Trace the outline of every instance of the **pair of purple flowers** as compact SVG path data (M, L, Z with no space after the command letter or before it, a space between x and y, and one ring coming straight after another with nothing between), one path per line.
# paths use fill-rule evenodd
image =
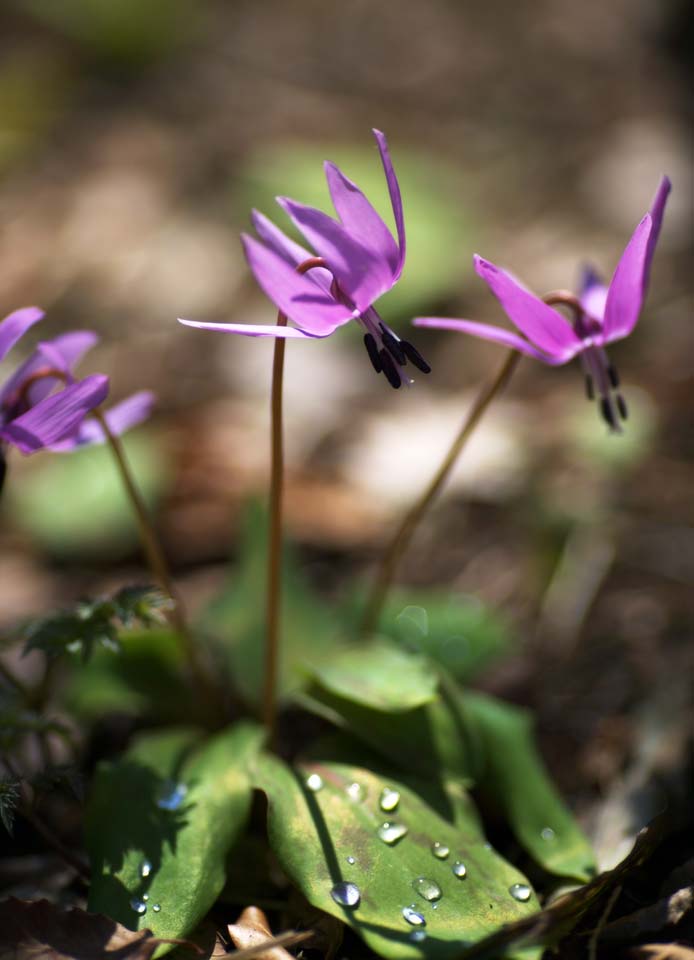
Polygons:
M386 326L373 305L375 300L394 286L403 270L406 246L402 198L384 134L374 130L390 197L397 235L396 239L361 190L332 163L324 164L328 187L338 220L313 208L281 196L278 201L314 252L296 243L257 210L251 216L259 240L244 234L242 240L247 260L261 288L293 326L212 323L180 320L189 326L253 336L324 338L352 319L363 327L365 345L373 366L396 388L411 382L407 369L408 363L426 374L431 369L416 349ZM671 183L663 177L651 207L637 227L623 253L608 287L591 270L585 273L578 296L562 290L539 299L508 272L475 255L475 270L486 283L522 336L508 330L471 321L432 317L415 318L415 326L451 329L504 344L549 365L561 365L580 355L590 399L598 395L602 416L613 431L628 414L616 371L607 358L605 344L628 336L634 329L646 294L651 264ZM566 306L573 314L573 325L554 306Z
M73 331L40 343L30 356L17 369L0 388L0 459L4 464L3 447L8 444L16 447L25 455L43 449L66 451L105 440L102 425L90 416L107 398L109 387L109 378L98 373L77 380L72 370L85 353L94 346L99 337L91 331ZM149 416L153 403L153 393L142 391L117 404L103 415L109 429L117 435ZM13 312L0 322L0 360L2 360L27 331L43 318L43 311L35 307L28 307Z

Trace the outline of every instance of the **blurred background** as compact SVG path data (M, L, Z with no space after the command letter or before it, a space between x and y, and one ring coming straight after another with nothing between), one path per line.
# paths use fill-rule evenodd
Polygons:
M37 302L48 316L3 365L7 373L36 340L73 328L96 328L102 340L80 369L110 374L112 400L146 387L158 393L157 415L128 437L128 447L191 609L201 611L220 588L235 557L244 503L267 488L270 343L181 328L175 318L271 323L275 314L249 277L238 239L253 205L288 227L272 197L281 193L329 209L321 162L332 158L390 218L385 184L370 129L385 130L404 195L409 255L401 283L378 304L388 322L404 330L414 315L438 313L504 323L499 307L470 268L474 251L510 268L536 291L575 286L587 261L608 277L665 172L674 183L641 322L634 335L611 349L632 414L623 437L611 437L584 397L579 365L553 370L524 359L503 399L490 412L399 572L412 588L435 585L486 605L509 625L512 643L482 684L537 709L546 756L565 790L580 808L646 781L654 768L664 776L681 761L691 691L694 548L692 393L692 138L690 94L694 43L691 6L684 0L521 0L319 3L314 0L5 0L0 11L0 313ZM410 337L432 364L433 374L397 394L372 373L356 327L319 342L290 343L286 378L288 527L310 580L328 599L370 568L400 512L428 479L480 385L502 362L502 348L453 334L417 331ZM0 629L7 635L21 618L143 576L133 527L105 450L91 449L69 456L11 457L0 530Z

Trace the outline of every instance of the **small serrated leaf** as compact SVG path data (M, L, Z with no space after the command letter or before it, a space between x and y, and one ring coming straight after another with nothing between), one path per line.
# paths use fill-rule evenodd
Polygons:
M21 796L21 789L19 781L9 778L2 778L0 781L0 818L7 832L12 836L15 816L16 812Z

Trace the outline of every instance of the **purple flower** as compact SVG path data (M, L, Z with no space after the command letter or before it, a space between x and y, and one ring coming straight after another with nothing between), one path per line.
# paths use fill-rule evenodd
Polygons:
M103 431L97 422L87 418L107 397L109 386L108 376L97 374L76 380L71 369L97 341L96 333L88 331L74 331L40 343L32 354L10 377L0 389L0 442L13 444L25 455L45 448L62 451L73 449L78 446L103 441ZM146 390L118 404L104 415L113 432L120 434L146 417L152 409L153 395ZM32 307L16 311L0 322L0 360L30 327L43 317L43 311Z
M395 389L411 380L403 370L408 360L423 373L430 373L430 368L414 347L397 336L382 320L373 306L375 300L394 286L402 272L405 256L405 233L401 195L384 134L374 129L389 192L397 233L397 241L364 194L333 163L325 162L325 173L337 220L318 210L284 197L278 197L277 201L313 249L313 253L288 237L259 211L252 211L252 221L260 241L244 233L242 240L247 260L261 288L277 307L295 325L287 326L213 323L185 320L179 322L195 327L247 335L292 338L324 338L352 319L363 326L365 346L376 372L382 372ZM298 267L317 255L323 261L302 273L297 272Z
M592 399L597 389L601 413L611 430L619 431L619 420L627 418L627 407L619 389L619 379L615 368L608 360L604 345L628 336L635 327L647 290L651 264L662 222L666 200L671 188L669 178L663 177L649 211L638 225L622 255L609 286L604 285L592 270L585 271L579 296L560 291L541 300L523 286L509 273L478 256L474 258L476 272L484 279L508 316L523 336L501 328L471 321L431 317L415 318L415 325L457 330L503 344L550 365L561 365L580 355L585 375L588 397ZM573 326L552 305L563 304L571 308L575 315Z

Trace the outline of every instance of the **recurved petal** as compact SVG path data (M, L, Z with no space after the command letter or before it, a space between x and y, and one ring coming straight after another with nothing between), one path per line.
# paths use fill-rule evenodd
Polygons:
M397 280L402 272L406 253L406 240L402 199L399 185L390 156L386 137L381 131L374 128L373 133L377 143L386 178L397 232L399 252L398 263L395 273L395 280Z
M393 270L385 256L379 251L373 250L360 242L342 225L321 211L286 198L277 198L280 204L319 255L325 259L329 268L345 295L353 302L359 313L363 312L381 295L392 287L395 281Z
M276 253L291 266L295 268L304 261L314 256L313 253L290 238L268 218L257 210L252 210L251 219L258 235L265 245ZM322 288L329 292L333 279L329 270L316 267L311 270L311 279L318 283Z
M313 335L326 336L353 317L353 310L338 301L310 278L312 271L302 275L291 268L287 262L263 244L246 235L242 235L242 241L249 265L260 287L276 306L304 331Z
M568 361L570 356L563 360L544 354L526 340L510 331L494 326L461 319L457 319L433 317L417 317L413 322L415 326L451 330L469 334L487 340L496 342L515 350L549 365L560 365Z
M649 211L653 224L649 239L642 285L644 298L647 291L650 275L651 264L661 229L667 199L671 190L671 181L667 176L663 176L657 190Z
M149 417L152 411L156 399L154 393L150 391L141 391L134 394L112 407L104 413L104 417L112 433L119 435L123 434ZM61 442L51 445L50 449L59 452L65 452L80 446L104 442L105 438L101 425L94 418L88 418L83 420L75 432L69 437Z
M581 342L565 318L525 288L507 272L475 254L474 261L476 272L487 283L508 316L521 332L543 352L561 364L567 361L581 349Z
M610 284L605 306L604 331L606 340L610 341L626 337L633 329L636 324L643 300L645 279L649 261L649 244L653 228L653 221L650 214L646 214L637 227L621 257Z
M381 254L389 264L394 276L399 266L399 249L388 228L380 216L360 189L334 163L326 162L324 167L331 198L336 211L343 225L361 244Z
M108 377L103 375L92 375L46 398L30 408L30 410L5 425L0 434L2 438L18 447L24 454L30 454L67 438L76 431L86 416L96 407L104 401L108 393L109 383Z
M55 367L64 372L71 371L87 351L92 348L99 339L96 333L89 331L72 331L39 344L34 352L15 372L6 382L0 390L0 406L16 393L27 379L43 367ZM30 401L35 403L47 396L55 387L58 381L50 377L36 381L32 386L30 392Z
M44 311L36 307L28 307L19 309L11 313L0 322L0 361L4 358L9 351L31 326L44 317Z
M191 327L225 333L239 334L252 337L272 337L284 339L291 338L303 338L314 339L329 336L333 331L322 334L311 334L295 327L271 325L266 325L235 323L215 323L178 318L178 322Z

